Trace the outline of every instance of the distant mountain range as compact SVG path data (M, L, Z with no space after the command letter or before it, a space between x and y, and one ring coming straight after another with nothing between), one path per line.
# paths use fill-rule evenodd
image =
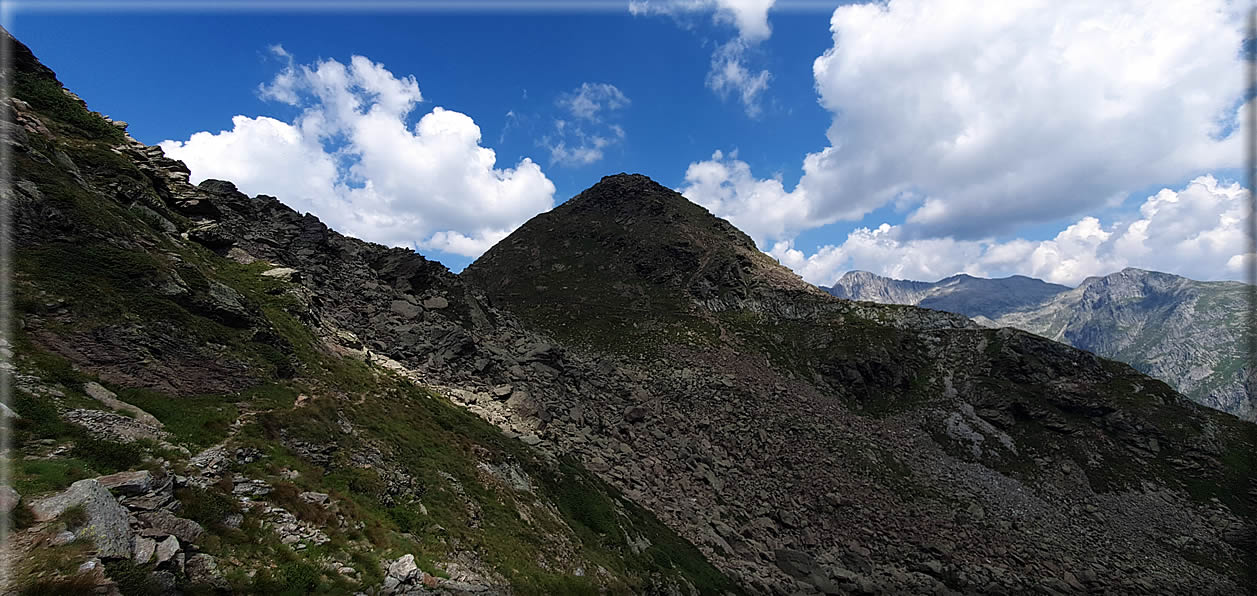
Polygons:
M933 283L886 278L866 271L850 271L826 291L837 297L882 303L913 305L962 314L990 327L1015 327L1131 364L1138 370L1169 383L1195 401L1252 420L1257 419L1257 402L1253 400L1254 372L1244 367L1243 331L1245 304L1245 284L1238 282L1203 282L1165 273L1128 268L1108 276L1088 278L1075 289L1024 276L989 279L960 274Z

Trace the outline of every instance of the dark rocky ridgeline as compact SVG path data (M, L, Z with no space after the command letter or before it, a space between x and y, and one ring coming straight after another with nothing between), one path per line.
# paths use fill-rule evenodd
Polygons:
M540 394L547 411L556 414L543 436L574 447L590 464L699 544L721 565L760 591L883 592L1069 593L1096 590L1120 593L1239 592L1247 580L1245 562L1253 551L1253 425L1197 405L1128 367L1018 330L982 329L960 316L923 309L849 302L821 294L757 250L747 237L672 191L637 175L610 176L551 212L535 217L480 258L461 275L485 290L492 302L561 340L576 358L597 360L597 385L574 403L558 392Z
M1086 278L1076 289L1021 276L987 280L962 274L931 283L892 279L861 271L847 272L828 292L837 297L893 304L907 304L963 314L986 326L1017 328L1130 364L1142 373L1167 382L1195 402L1250 420L1257 420L1257 406L1252 389L1256 372L1245 365L1247 359L1244 335L1248 302L1243 282L1204 282L1164 273L1128 268L1110 275Z
M916 308L862 304L831 298L780 267L731 226L643 176L614 176L522 227L458 277L413 253L349 239L267 197L247 198L222 181L187 184L187 169L89 112L19 60L17 100L5 106L14 152L18 315L15 485L35 507L14 507L23 530L6 550L22 581L104 581L100 567L120 586L200 584L246 591L294 589L544 593L726 592L773 593L1235 593L1242 590L1253 538L1248 487L1253 426L1191 404L1165 386L1123 366L1028 334L981 329L963 317ZM87 519L127 518L132 564L78 535ZM157 480L97 478L144 469ZM117 511L86 478L113 492ZM75 573L93 554L103 563Z
M563 352L492 309L445 268L414 253L349 239L269 197L247 198L226 181L188 184L188 168L125 134L126 125L91 112L20 44L8 37L17 57L8 77L14 94L0 103L4 139L12 153L13 183L5 197L13 212L15 337L3 350L15 382L14 401L2 414L13 426L12 487L0 487L0 505L15 528L0 548L7 575L3 593L255 594L356 593L387 594L721 594L742 592L694 547L651 514L536 434L544 412L524 388L542 389L565 363ZM499 397L523 415L506 435L449 399L475 395ZM518 391L496 387L519 377Z

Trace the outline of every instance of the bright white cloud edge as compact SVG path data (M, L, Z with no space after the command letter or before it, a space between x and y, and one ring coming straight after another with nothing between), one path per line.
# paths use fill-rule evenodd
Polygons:
M481 131L470 116L436 106L410 127L408 117L423 98L413 76L396 77L383 65L355 55L347 65L331 59L308 65L295 65L281 46L271 50L289 65L259 90L262 97L300 107L302 113L291 123L268 117L235 116L230 130L197 132L184 141L168 140L159 144L168 156L186 162L195 182L214 177L233 181L244 193L274 195L297 210L313 213L334 229L369 241L476 257L532 216L553 207L555 187L534 161L524 157L513 168L498 167L494 150L481 146Z
M1073 286L1090 276L1101 276L1129 267L1169 272L1200 280L1232 280L1243 279L1248 192L1235 182L1224 184L1211 175L1197 177L1180 190L1163 189L1145 200L1133 218L1106 224L1091 216L1081 218L1048 240L968 241L951 238L906 238L902 227L884 223L874 228L862 227L851 232L842 244L822 246L809 256L788 241L777 242L767 252L816 285L831 285L847 270L865 270L893 278L934 281L959 272L992 278L1019 274Z

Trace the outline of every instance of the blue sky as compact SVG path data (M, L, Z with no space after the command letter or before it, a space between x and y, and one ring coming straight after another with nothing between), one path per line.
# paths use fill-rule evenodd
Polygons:
M412 245L456 271L516 225L614 172L643 172L747 230L765 250L815 283L826 284L848 269L866 269L898 277L934 279L962 271L993 276L1021 273L1067 283L1133 265L1200 278L1239 278L1243 244L1234 216L1244 196L1237 186L1238 138L1209 139L1201 124L1232 116L1239 96L1238 25L1229 3L1181 9L1116 2L1093 15L1055 14L1051 3L1017 14L980 14L956 3L925 16L915 0L851 7L816 2L792 11L769 0L652 0L619 9L427 11L417 2L404 11L364 13L113 11L10 12L6 26L96 110L130 122L130 134L145 143L178 142L167 149L198 173L242 172L235 181L247 192L273 194L351 234L386 243ZM335 95L310 83L330 60L355 75L354 55L399 82L408 106L393 115L408 130L437 107L469 117L442 126L479 127L480 141L448 149L432 137L398 137L381 125L368 133L358 120L312 134L309 114L330 115ZM386 157L414 143L415 155L450 155L451 164L413 175L405 162ZM451 182L458 155L476 156L479 146L494 150L497 163ZM1113 66L1064 67L1083 46L1112 56ZM241 115L302 147L272 147L258 126L229 135ZM262 93L287 71L295 82L291 95ZM248 164L222 163L244 155L277 166L248 174ZM340 89L367 103L378 97L365 83ZM464 195L504 177L491 200ZM561 160L557 144L599 151ZM413 187L431 187L449 195L438 206ZM1060 30L1077 32L1072 38L1014 41ZM279 166L293 161L327 163L321 171ZM1156 51L1129 47L1128 39L1142 39ZM1096 23L1123 23L1123 28L1094 30ZM511 173L525 157L536 165ZM1162 188L1171 194L1145 205ZM1174 99L1195 92L1196 103ZM1166 26L1168 18L1194 27Z

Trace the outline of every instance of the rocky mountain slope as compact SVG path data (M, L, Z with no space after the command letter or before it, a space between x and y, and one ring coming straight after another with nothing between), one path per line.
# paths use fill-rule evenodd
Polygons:
M126 136L122 125L89 112L26 52L17 53L13 99L4 104L5 139L14 152L15 313L13 489L0 494L16 528L0 551L16 592L124 592L593 594L1240 593L1251 583L1254 425L1197 405L1132 368L1013 329L984 329L959 314L836 300L776 265L736 229L643 176L615 175L522 227L458 276L414 253L348 239L270 197L247 197L223 180L188 185L186 167Z
M1016 330L983 329L955 315L931 310L852 303L818 293L771 260L752 259L754 243L686 199L640 175L613 175L552 211L529 221L461 274L484 289L494 303L564 340L574 352L599 358L641 380L612 394L594 394L597 412L622 412L618 432L632 458L606 459L629 481L646 482L645 501L682 527L722 565L765 591L780 580L762 572L771 565L825 590L841 593L880 586L892 593L929 591L937 580L954 590L1018 591L1036 587L1141 589L1120 560L1159 561L1145 567L1175 589L1235 589L1170 560L1196 557L1169 545L1179 538L1154 536L1187 521L1192 504L1226 500L1239 517L1253 504L1247 481L1252 425L1194 405L1164 385L1119 364ZM1193 480L1201 446L1217 438L1241 449L1218 457L1209 480ZM642 296L669 296L668 309L641 309ZM1231 538L1238 549L1223 558L1250 551L1238 523ZM596 302L574 298L584 287L600 289ZM589 411L589 400L574 404L546 396L562 407ZM1171 517L1149 524L1131 514ZM981 561L1003 561L996 572Z
M16 335L4 355L12 356L14 449L7 453L13 487L0 488L0 502L14 527L0 550L5 593L40 594L316 593L497 594L721 594L739 591L695 547L571 458L541 446L530 422L506 434L449 399L473 380L531 376L561 365L561 352L495 313L442 266L413 253L345 238L269 197L249 199L224 181L189 185L187 168L124 134L125 125L89 112L21 45L15 43L14 96L3 103L4 140L12 150L14 183L5 197L13 210ZM522 409L528 394L497 382L497 396Z
M1129 268L1105 277L1089 277L1075 289L1020 276L998 279L985 279L959 275L933 283L889 279L866 272L848 272L828 292L839 297L883 303L908 304L963 314L991 327L1011 326L1130 364L1140 371L1170 384L1196 402L1251 420L1257 420L1255 371L1245 369L1244 316L1248 304L1242 282L1202 282L1168 274Z

